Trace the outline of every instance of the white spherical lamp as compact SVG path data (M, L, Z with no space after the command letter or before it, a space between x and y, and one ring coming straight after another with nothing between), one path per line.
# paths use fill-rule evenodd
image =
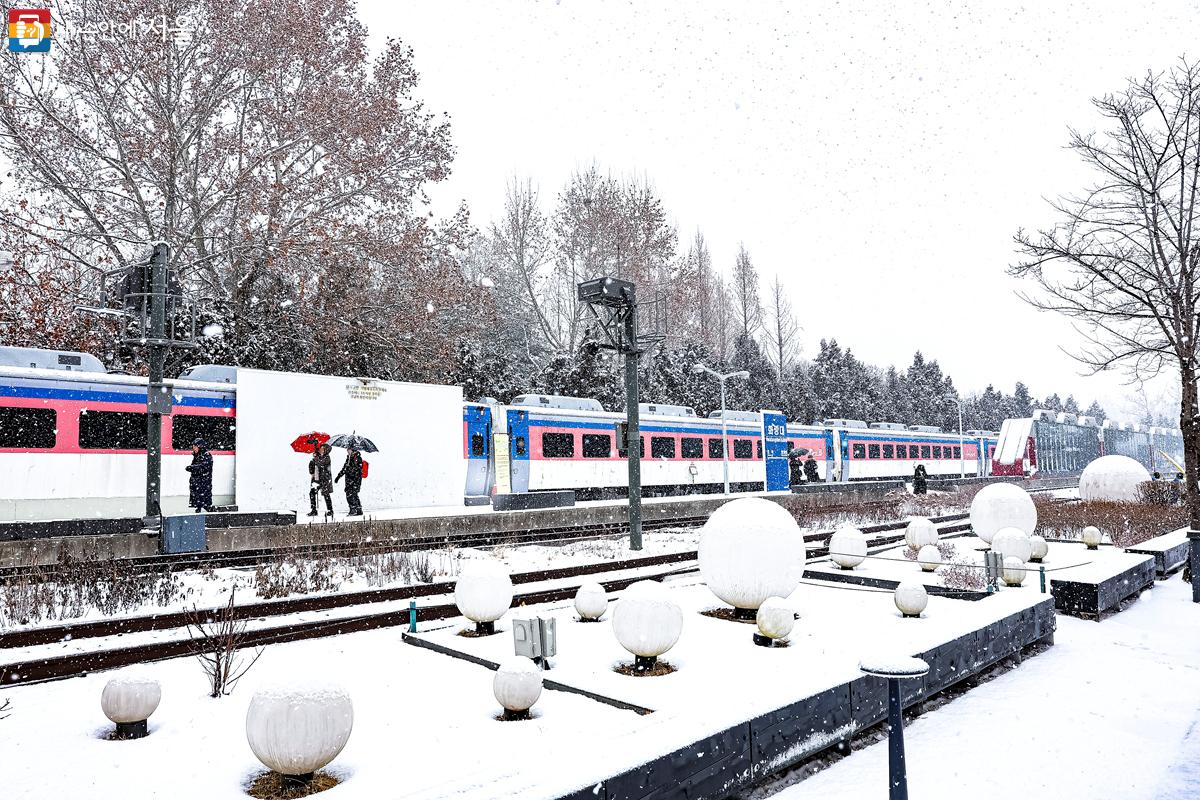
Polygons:
M782 598L772 597L764 600L757 610L756 619L758 631L753 637L754 643L763 646L771 647L776 640L784 640L789 636L795 624L796 614L793 608Z
M709 517L701 532L698 554L700 572L709 589L722 601L732 606L740 618L753 620L760 604L770 596L787 597L797 588L805 567L806 549L802 533L792 515L779 504L760 498L740 498L724 504Z
M1032 542L1031 537L1021 530L1016 528L1003 528L995 534L991 542L991 550L1000 554L1002 558L1015 557L1022 563L1028 561L1032 555Z
M897 608L904 617L919 617L928 604L928 593L923 585L914 581L904 581L897 586L894 593L894 601Z
M298 681L261 689L252 696L246 715L246 734L249 745L257 758L270 769L286 778L289 784L306 784L315 772L330 763L344 748L353 727L353 708L350 696L342 687L331 683Z
M1009 556L1004 559L1001 570L1001 577L1006 585L1014 587L1022 584L1026 577L1027 571L1024 567L1024 562L1013 556Z
M909 547L918 551L926 545L936 545L939 540L939 535L935 524L929 519L922 517L915 517L907 524L905 532L905 538Z
M864 561L868 553L867 539L864 533L854 526L846 525L837 529L831 537L828 544L830 559L842 569L852 569Z
M510 608L513 595L513 584L505 567L496 560L471 560L464 564L456 581L455 590L455 603L464 617L476 623L476 632L482 635L495 633L494 623Z
M1086 501L1140 502L1142 499L1139 485L1152 480L1149 471L1139 462L1127 456L1121 455L1108 455L1093 460L1084 469L1079 478L1079 497Z
M493 690L495 698L504 710L503 717L507 720L525 719L529 717L529 711L540 696L543 688L543 678L540 670L530 659L523 657L513 657L500 664L493 678Z
M587 622L598 621L606 611L608 602L607 594L601 585L597 583L592 582L582 584L576 594L574 601L574 606L581 620Z
M928 572L932 572L938 568L942 563L941 555L937 547L931 544L927 544L920 548L917 557L917 561L923 571Z
M1097 550L1102 540L1102 533L1096 526L1088 526L1083 529L1081 536L1082 540L1089 550Z
M675 645L681 634L683 622L683 612L663 585L654 581L640 581L629 586L615 604L612 617L613 632L621 646L635 656L635 671L643 672L654 668L658 657Z
M148 718L157 708L161 699L161 688L157 681L145 676L131 674L114 678L107 683L102 691L101 698L102 711L108 719L116 724L115 737L119 739L132 739L144 737L148 734Z
M1048 544L1042 536L1036 534L1030 537L1031 551L1030 560L1036 563L1040 563L1045 559L1048 554Z
M986 486L977 493L972 501L970 509L970 521L974 533L985 542L990 544L994 535L1002 529L1011 527L1018 529L1031 536L1036 528L1037 518L1036 507L1029 493L1020 487L1007 483L997 483Z

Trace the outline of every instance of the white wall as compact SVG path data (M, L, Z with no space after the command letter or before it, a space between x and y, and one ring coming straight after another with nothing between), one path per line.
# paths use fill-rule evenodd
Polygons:
M358 379L238 369L236 494L239 510L307 510L309 485L307 467L309 456L291 451L290 444L298 435L316 430L332 435L355 432L371 439L381 452L363 455L369 463L369 477L364 480L361 495L364 511L439 505L462 505L467 465L463 456L462 387L377 381L365 385ZM347 511L341 482L334 486L335 511ZM331 454L335 476L345 460L346 450L334 447Z

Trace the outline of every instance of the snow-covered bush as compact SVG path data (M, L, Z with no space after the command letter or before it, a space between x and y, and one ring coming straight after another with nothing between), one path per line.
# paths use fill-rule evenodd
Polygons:
M986 587L986 577L984 571L971 560L956 559L947 563L936 571L945 587L965 591L983 591Z
M257 758L270 769L283 775L299 776L308 775L327 765L341 752L349 738L353 725L353 706L349 694L341 687L331 683L299 681L261 689L252 697L247 711L245 728L248 743Z
M942 563L941 555L937 547L932 544L926 544L919 549L917 557L917 561L923 571L927 572L931 572L937 569Z
M527 657L512 657L501 663L494 676L493 683L493 692L497 701L504 709L506 718L512 719L524 717L540 697L543 687L543 676L537 666Z
M852 569L860 564L865 560L868 550L866 536L861 530L851 525L843 525L837 529L831 537L828 543L829 554L832 561L843 569Z
M1032 535L1037 525L1037 509L1028 492L1017 486L1007 483L995 483L985 487L978 492L972 501L970 509L970 521L974 533L985 542L990 544L994 535L1002 529L1012 527L1022 530L1028 535Z
M784 599L776 597L766 598L759 607L756 616L756 624L761 635L773 640L787 639L793 629L796 617L795 611Z
M501 618L511 605L513 594L513 584L506 568L500 562L488 559L477 559L464 562L456 582L454 595L456 605L464 617L476 623L481 632L490 631L492 623Z
M1004 528L995 534L991 543L991 550L1001 554L1002 558L1015 557L1022 563L1028 561L1032 554L1032 544L1031 537L1021 530L1016 528Z
M1142 464L1132 458L1122 455L1106 455L1091 461L1084 469L1079 478L1079 497L1085 501L1141 502L1142 498L1140 485L1150 480L1150 473Z
M574 601L574 606L581 619L591 621L600 619L606 611L608 602L606 593L601 585L594 582L582 584L577 591Z
M939 534L935 524L926 517L915 517L906 525L905 536L907 546L917 551L927 545L936 545L939 540Z
M756 610L767 597L790 595L798 585L805 567L806 546L798 525L790 513L774 502L760 498L739 498L723 505L711 514L701 531L698 556L700 572L710 590L721 600L737 609Z
M894 592L894 601L897 608L904 617L919 617L926 607L928 602L928 592L922 584L914 581L904 581L897 586Z
M682 631L683 619L682 610L662 584L648 580L637 582L628 587L615 604L612 617L613 632L622 647L637 657L644 659L653 659L669 650L676 644Z

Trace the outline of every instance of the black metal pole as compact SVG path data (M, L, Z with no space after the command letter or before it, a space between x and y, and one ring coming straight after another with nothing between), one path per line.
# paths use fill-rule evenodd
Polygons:
M635 298L629 295L626 312L624 338L627 415L627 438L628 488L630 539L630 549L636 551L642 550L642 525L641 502L639 410L638 399L638 378L640 354L638 350L636 308Z
M1194 603L1200 603L1200 531L1192 530L1188 530L1189 546L1189 561L1191 576L1192 595Z
M149 378L147 394L147 455L146 478L146 517L157 517L161 515L161 472L162 450L161 434L162 426L161 402L166 388L163 383L166 348L166 306L167 266L169 255L169 246L161 241L153 245L151 260L151 293L148 299L150 323L149 337L147 343L149 354Z
M908 800L903 734L903 724L900 683L898 678L888 678L889 696L889 800Z

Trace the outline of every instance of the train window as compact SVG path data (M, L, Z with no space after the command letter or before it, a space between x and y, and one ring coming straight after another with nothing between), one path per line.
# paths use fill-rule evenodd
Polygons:
M931 456L931 447L928 445L920 445L920 458L925 459L929 459Z
M864 444L858 443L854 443L852 446L852 459L866 459L866 448Z
M611 454L611 436L603 434L583 434L583 438L582 449L584 458L608 458Z
M471 456L481 456L485 455L485 441L483 435L475 433L471 437Z
M627 457L627 448L624 441L618 441L617 447L619 455L623 458ZM645 437L639 437L639 458L645 458Z
M953 458L958 459L962 458L961 448L959 446L955 446L952 448L953 454Z
M880 459L880 445L876 444L869 444L868 447L868 458L873 459Z
M0 447L7 448L49 449L55 448L56 440L57 413L54 409L44 408L19 408L5 407L0 409Z
M671 459L675 458L676 450L675 439L671 437L652 436L651 439L651 458L667 458Z
M756 458L761 460L763 457L763 446L761 440L756 440Z
M704 448L702 439L697 437L683 437L681 440L681 454L683 458L694 459L703 458Z
M933 446L933 458L938 459L942 458L942 446Z
M890 444L883 444L882 447L882 457L885 459L893 459L895 456L895 450L894 445Z
M118 449L145 450L147 446L147 422L145 413L123 412L83 411L79 419L79 446L84 449Z
M573 435L564 433L542 433L542 454L544 458L573 458L575 449Z
M203 439L211 451L235 451L235 419L231 417L178 414L172 416L172 448L177 451L189 451L193 441L198 438Z
M896 454L896 458L901 459L908 459L908 449L906 444L902 444L895 445Z
M526 440L524 436L517 436L514 440L514 451L517 456L522 456L526 455Z
M746 439L735 439L733 445L733 457L736 459L752 459L754 451L752 440Z
M708 453L710 459L723 458L723 440L719 438L708 438Z

